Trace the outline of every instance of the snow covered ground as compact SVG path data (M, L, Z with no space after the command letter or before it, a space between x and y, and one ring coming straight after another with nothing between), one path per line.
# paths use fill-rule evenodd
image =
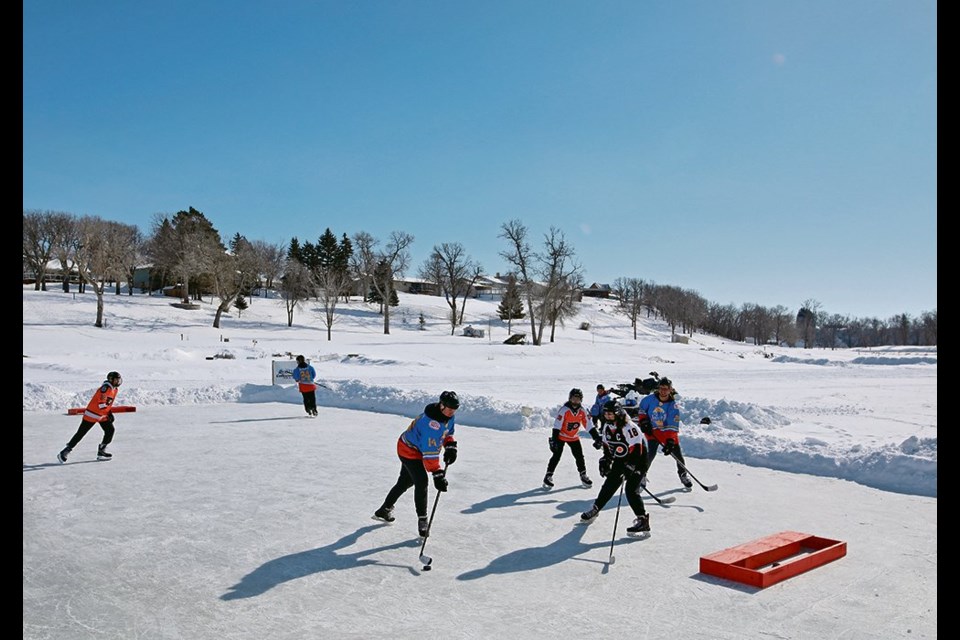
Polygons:
M586 300L582 315L542 346L502 344L508 329L495 317L496 300L469 300L466 322L487 332L483 339L451 334L442 298L402 295L387 336L375 308L355 302L341 308L330 342L314 308L299 309L290 328L280 301L255 298L248 310L212 329L213 306L181 311L159 297L107 295L105 329L94 328L94 296L23 290L24 638L417 638L427 634L458 638L525 637L745 638L936 638L937 349L807 350L752 346L695 334L687 345L671 342L667 327L644 320L638 341L609 301ZM653 532L647 541L624 537L631 510L614 499L591 527L574 525L600 488L593 448L587 447L594 489L580 489L569 453L560 463L554 492L540 490L553 412L575 385L592 401L594 385L630 382L653 371L674 379L684 411L682 442L691 472L717 492L682 491L670 464L658 457L650 473L651 490L678 500L666 508L647 498ZM369 519L398 473L394 441L407 422L444 389L456 389L464 403L456 418L461 451L425 551L436 559L433 572L421 572L411 493L402 498L392 527ZM697 560L703 555L788 529L848 542L848 556L761 591L700 573ZM80 422L65 409L85 404L95 386L114 368L125 377L117 402L138 406L137 413L118 415L113 462L93 463L100 430L92 431L63 466L54 457ZM327 388L319 391L320 418L306 418L295 388L272 386L270 363L301 352L311 360ZM513 332L530 332L527 323L514 321ZM612 541L617 562L608 564Z

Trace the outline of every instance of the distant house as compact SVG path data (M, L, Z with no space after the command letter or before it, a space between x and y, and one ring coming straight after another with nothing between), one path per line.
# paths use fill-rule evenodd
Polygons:
M583 296L589 297L602 298L606 299L611 297L612 289L609 284L603 284L594 282L582 291Z
M132 285L134 289L140 289L143 291L148 291L151 286L151 277L153 265L151 264L135 267L133 274L133 280Z
M413 294L436 295L440 294L438 287L433 283L420 278L410 277L398 278L393 280L393 285L396 291Z
M499 273L494 276L480 275L473 284L469 295L476 298L483 297L500 296L505 292L507 284L506 280L501 278ZM405 293L440 296L442 292L438 285L421 278L408 277L394 279L394 286L397 291Z
M472 297L476 298L501 296L505 293L507 286L507 279L498 273L493 276L480 275L474 283Z
M48 261L44 277L45 284L58 283L63 282L63 270L59 259L55 259ZM79 273L78 269L72 260L67 260L68 282L75 284L79 282ZM23 284L35 284L36 278L32 268L24 261L23 270Z

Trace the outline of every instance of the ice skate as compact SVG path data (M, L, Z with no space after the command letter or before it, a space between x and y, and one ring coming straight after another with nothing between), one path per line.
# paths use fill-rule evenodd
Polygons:
M627 528L626 530L629 535L633 537L642 537L648 535L650 531L649 522L649 514L646 513L635 518L634 524Z
M591 509L581 514L580 519L580 524L590 524L596 519L599 514L600 510L596 505L592 505Z
M592 480L587 476L586 471L582 471L580 474L580 478L581 484L583 488L592 488L593 484Z
M376 510L372 518L386 523L390 523L394 522L396 518L392 514L393 508L381 507L380 509Z

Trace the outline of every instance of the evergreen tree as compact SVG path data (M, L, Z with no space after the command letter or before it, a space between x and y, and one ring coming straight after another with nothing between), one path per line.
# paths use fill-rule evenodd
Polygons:
M335 236L328 227L318 240L317 248L318 266L320 271L326 271L327 269L334 268L337 263L339 252L338 242Z
M511 333L512 319L522 319L525 315L518 285L515 276L509 275L507 282L507 287L497 311L500 319L508 322L508 334Z
M234 302L234 306L236 307L238 314L238 318L241 316L242 312L248 308L249 304L246 299L243 295L239 295Z

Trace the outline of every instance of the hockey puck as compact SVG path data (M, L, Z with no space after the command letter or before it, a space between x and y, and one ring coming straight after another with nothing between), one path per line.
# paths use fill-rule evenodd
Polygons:
M433 568L429 565L426 565L422 567L423 572L424 571L429 571Z

